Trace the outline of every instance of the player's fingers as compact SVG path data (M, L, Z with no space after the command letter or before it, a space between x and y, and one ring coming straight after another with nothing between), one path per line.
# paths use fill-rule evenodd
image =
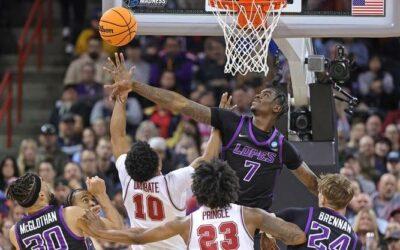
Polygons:
M235 110L237 107L237 105L235 105L231 107L230 110Z
M105 71L112 75L114 75L114 70L111 69L104 66L103 69Z
M120 59L121 65L123 65L124 67L125 63L124 56L122 52L120 54Z
M116 67L119 68L120 64L119 56L117 52L115 52L115 59Z
M220 105L219 106L220 108L224 108L226 104L227 100L227 93L225 92L221 97Z
M227 103L227 106L230 107L231 105L232 100L232 96L229 96Z
M134 73L136 69L136 66L132 66L129 71L129 74L132 76Z
M117 67L116 66L113 60L109 57L107 59L107 63L113 68Z

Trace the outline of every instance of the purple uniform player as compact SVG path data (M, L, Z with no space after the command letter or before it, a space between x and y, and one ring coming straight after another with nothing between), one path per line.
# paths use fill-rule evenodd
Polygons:
M290 222L298 225L306 233L307 239L306 243L296 246L288 246L288 250L294 249L298 250L313 249L318 249L353 250L357 250L361 249L361 245L351 225L344 216L348 204L353 196L354 192L350 182L343 176L336 174L330 174L322 177L319 183L319 207L301 208L290 208L276 214L276 216Z

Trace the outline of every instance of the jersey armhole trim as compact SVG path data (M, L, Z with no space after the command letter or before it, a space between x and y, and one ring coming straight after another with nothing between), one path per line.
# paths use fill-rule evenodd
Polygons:
M356 250L356 248L358 244L358 237L356 233L354 231L353 233L354 237L354 241L355 241L352 249L355 250Z
M132 181L132 179L131 177L125 189L125 194L123 199L123 203L125 203L128 191L129 186L131 181Z
M19 230L19 226L21 223L21 221L20 221L15 224L14 233L16 237L16 240L20 250L25 249L22 247L22 243L23 243L21 239Z
M241 221L244 228L247 234L254 243L254 238L249 232L247 227L245 223L244 216L244 211L243 206L240 206Z
M281 135L279 137L279 143L278 141L279 149L279 154L280 164L283 164L283 141L284 137L285 136Z
M63 212L63 206L60 206L58 215L62 225L63 225L64 228L70 236L79 241L83 241L84 239L85 238L77 235L73 232L72 231L68 226L65 220L64 221Z
M193 218L193 214L194 213L190 214L190 226L188 238L187 245L187 250L189 250L191 240L192 236L193 221L192 216Z
M170 194L170 193L167 180L165 176L164 177L165 183L168 196L169 199L174 208L182 212L185 211L186 207L182 208L180 208L177 206L175 204Z
M309 209L308 219L307 220L306 226L304 230L305 233L307 234L309 231L312 219L314 209L315 208L311 207Z
M225 151L229 149L229 148L232 144L239 134L243 125L245 116L241 116L241 119L237 127L235 132L228 143L227 144L226 146L222 146L222 151Z

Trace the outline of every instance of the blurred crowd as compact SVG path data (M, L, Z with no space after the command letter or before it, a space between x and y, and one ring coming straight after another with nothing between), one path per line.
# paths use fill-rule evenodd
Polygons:
M98 176L105 180L107 191L115 206L125 218L128 223L122 197L122 192L112 153L109 132L109 123L114 104L102 85L112 83L111 79L102 69L107 63L107 58L118 50L106 44L98 36L97 30L99 11L93 11L87 28L79 30L76 26L70 28L66 25L63 34L66 38L67 52L74 55L66 71L63 90L54 106L49 109L49 121L44 121L36 138L26 138L21 142L18 155L2 157L0 165L0 246L6 249L9 244L7 230L23 216L23 209L5 198L6 187L17 177L29 171L37 172L49 185L60 206L72 189L85 188L85 177ZM336 44L343 44L354 61L351 79L343 86L361 101L353 116L346 115L344 103L337 103L336 107L339 141L340 172L352 181L357 191L347 211L347 216L365 246L368 233L373 232L374 249L400 249L400 113L399 104L400 82L400 39L315 39L314 44L317 52L331 59L335 58ZM121 50L125 54L127 67L136 66L134 79L138 81L180 93L206 106L216 106L222 93L228 91L232 94L237 113L249 114L251 101L256 94L271 82L277 72L283 74L281 81L290 84L290 73L283 59L281 69L273 67L268 77L252 74L233 77L224 73L224 65L226 61L224 40L214 37L148 37L136 39ZM127 102L127 129L132 141L139 140L147 141L163 161L163 175L188 164L202 153L204 143L210 135L211 127L164 109L132 93ZM104 249L119 248L105 243ZM69 5L76 1L62 1Z

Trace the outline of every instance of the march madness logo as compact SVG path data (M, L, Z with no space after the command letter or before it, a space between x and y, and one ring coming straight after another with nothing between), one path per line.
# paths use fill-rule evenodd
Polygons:
M163 7L167 4L167 0L125 0L125 5L130 8L141 7L158 8Z

